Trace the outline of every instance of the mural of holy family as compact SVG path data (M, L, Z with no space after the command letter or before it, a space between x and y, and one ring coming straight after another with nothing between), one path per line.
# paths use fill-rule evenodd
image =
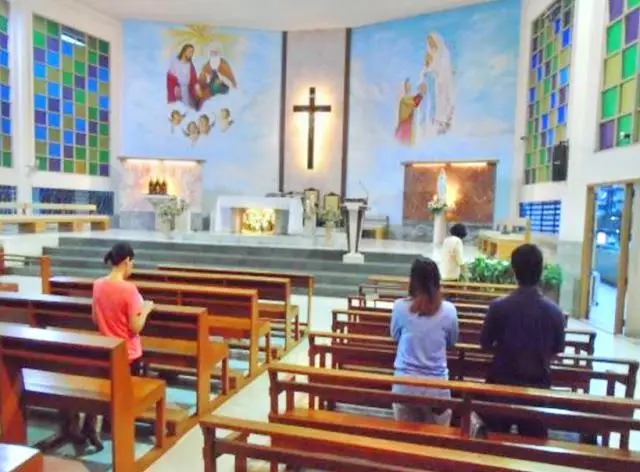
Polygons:
M455 112L454 87L454 70L452 64L450 52L444 40L440 34L432 32L426 36L425 47L424 63L417 66L418 73L415 86L411 78L406 78L402 85L398 109L397 125L395 131L396 140L404 145L410 146L426 137L446 134L452 126Z

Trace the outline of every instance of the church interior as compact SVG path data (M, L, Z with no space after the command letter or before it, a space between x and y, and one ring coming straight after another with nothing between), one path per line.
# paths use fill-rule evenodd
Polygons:
M0 0L0 472L268 471L516 471L640 470L640 291L640 206L636 191L640 186L640 0L322 0L241 0ZM521 293L511 261L514 250L536 244L545 259L536 289L562 311L564 347L545 358L550 385L489 382L497 351L486 348L486 325L497 303ZM427 258L439 266L441 297L455 308L457 341L441 349L445 375L404 375L398 367L402 338L396 338L397 299L416 296L409 277L413 262ZM109 274L104 255L121 242L135 251L127 281L153 306L140 333L141 353L134 373L128 341L101 332L94 281ZM452 257L448 244L464 224L459 274L445 276ZM514 418L509 430L493 430L492 417ZM398 417L399 406L421 412L421 420ZM544 429L544 436L525 433L533 421Z

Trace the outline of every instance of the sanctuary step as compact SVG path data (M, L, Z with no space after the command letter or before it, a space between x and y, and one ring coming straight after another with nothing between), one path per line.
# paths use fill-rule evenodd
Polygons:
M319 249L200 244L166 241L132 241L136 256L136 268L153 268L162 263L189 265L205 265L222 267L284 270L310 273L314 275L316 284L314 294L319 296L344 297L357 292L358 285L365 282L370 275L407 275L411 263L419 254L405 254L374 252L366 253L366 263L361 265L342 264L343 250L331 250ZM118 240L114 239L84 237L61 237L59 243L59 247L44 247L43 252L50 256L54 275L94 277L106 273L102 260L104 253ZM38 275L29 268L15 268L13 273L19 275Z

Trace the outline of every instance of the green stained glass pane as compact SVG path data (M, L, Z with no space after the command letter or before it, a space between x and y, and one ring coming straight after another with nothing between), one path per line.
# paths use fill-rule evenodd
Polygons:
M46 20L42 17L38 16L34 16L33 19L33 25L34 29L38 31L43 32L46 30Z
M90 163L89 166L89 174L93 176L98 175L98 164L96 163Z
M635 44L628 48L623 52L622 59L622 78L623 80L636 75L637 71L638 57L638 49L637 44Z
M527 135L531 135L533 132L533 121L529 120L527 123Z
M107 150L101 150L99 154L99 162L102 163L108 164L109 162L109 151Z
M48 132L49 140L52 142L56 142L56 143L61 141L61 133L59 129L55 128L48 128Z
M553 54L553 50L552 43L548 43L545 48L545 58L550 58Z
M45 36L44 34L38 31L34 31L33 36L34 47L45 48L46 43Z
M58 69L51 67L47 67L47 80L51 82L59 82L60 72Z
M100 53L107 54L109 53L109 43L105 41L101 40L99 40L99 45L98 49Z
M70 72L63 72L62 77L64 86L73 86L73 74Z
M96 65L98 60L96 52L90 50L88 54L88 60L89 64Z
M545 164L547 159L547 150L545 149L541 149L538 154L538 164L541 165Z
M8 32L8 20L7 16L3 15L1 15L0 18L0 31L5 32L5 33Z
M63 162L63 172L68 173L74 173L74 161L72 160L66 160L66 158Z
M98 137L95 135L89 135L89 147L92 148L97 148L98 144Z
M58 23L51 21L47 21L47 33L51 36L57 37L59 35L60 29Z
M37 156L38 155L45 155L47 152L47 146L45 142L40 141L36 141L35 146Z
M84 76L86 72L86 66L84 62L78 61L76 60L74 64L74 71L77 75Z
M525 157L526 161L526 168L530 168L532 165L532 155L529 153L527 153Z
M63 56L62 63L62 67L63 71L65 71L72 72L74 67L73 59L69 56Z
M98 112L97 108L93 107L89 107L88 112L88 116L90 120L92 120L96 121L98 118Z
M640 5L640 0L627 0L627 7L628 9L632 9L637 6Z
M109 125L105 123L101 123L99 126L99 132L101 136L108 136L109 132Z
M76 104L80 104L84 105L86 101L86 95L84 91L85 90L77 89L75 91L75 98Z
M602 96L601 111L601 117L603 120L611 118L617 114L618 110L618 101L619 91L618 87L613 87L603 92Z
M97 50L97 39L94 37L89 36L87 43L89 49L94 51Z
M548 78L544 80L544 95L548 95L550 93L551 89L551 80L552 79Z
M76 147L75 150L75 155L76 159L85 160L86 160L87 153L86 148L82 147Z
M46 81L41 79L35 79L34 82L34 90L36 94L46 94Z
M92 162L97 162L98 160L98 151L95 149L89 149L89 161Z
M554 56L551 62L551 73L553 73L557 72L558 68L558 56Z
M536 135L534 135L533 142L533 149L537 149L538 147L538 136Z
M631 134L632 132L633 114L622 115L618 120L618 135L622 133L627 133ZM618 146L625 146L631 144L631 139L618 139Z
M104 135L99 137L99 148L102 149L108 149L109 147L109 139L108 135Z
M622 21L620 20L608 26L606 33L606 54L608 55L613 53L619 51L622 46L623 38L622 39L623 33Z
M11 152L7 151L3 151L1 154L0 159L0 166L3 167L8 168L12 166Z
M44 157L36 157L37 166L38 170L42 171L46 171L47 169L47 159Z

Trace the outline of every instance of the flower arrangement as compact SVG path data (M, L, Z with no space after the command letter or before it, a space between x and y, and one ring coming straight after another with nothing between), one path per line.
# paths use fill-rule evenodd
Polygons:
M170 199L160 205L158 209L158 214L162 222L169 226L169 230L173 231L175 227L176 218L180 217L188 208L188 203L184 200L173 195Z
M433 199L428 202L428 208L432 215L438 215L444 213L449 207L446 201L436 194Z
M333 208L329 208L322 211L320 216L322 221L327 225L335 226L342 218L341 212L338 210Z

